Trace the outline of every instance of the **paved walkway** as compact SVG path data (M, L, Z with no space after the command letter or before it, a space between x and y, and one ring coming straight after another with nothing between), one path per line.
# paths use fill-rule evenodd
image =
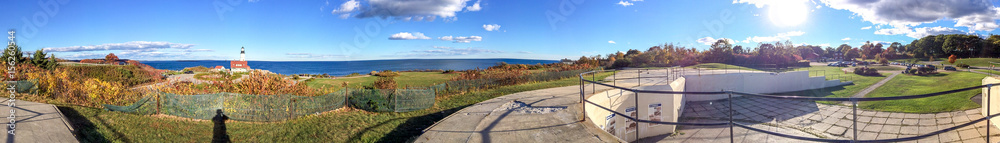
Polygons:
M9 142L78 142L73 133L72 129L65 118L54 105L48 104L24 101L15 101L15 113L16 117L15 132L14 137L8 134L0 135L0 139ZM2 106L0 106L0 111L6 117L11 109L7 104L8 98L0 98L4 101ZM4 134L10 129L7 125L7 120L5 119L3 128Z
M869 93L880 87L890 80L894 78L896 76L900 74L900 72L896 71L895 72L891 72L891 75L868 87L857 93L851 96L854 98L862 98L866 96ZM846 101L841 104L848 105L852 104L852 102L848 102Z
M588 122L579 122L582 115L579 99L580 86L569 86L516 93L488 100L465 108L447 117L425 131L415 142L610 142L621 142ZM852 139L854 135L852 108L845 106L821 104L809 101L782 100L752 97L738 97L733 99L736 122L759 129L805 137L837 139ZM859 140L884 139L916 136L963 124L982 117L979 109L931 114L894 113L862 110L857 110L858 122L857 127ZM645 138L638 142L730 142L729 126L678 126L678 133ZM688 102L683 112L679 122L728 122L728 100ZM970 126L912 142L985 142L986 131L990 130L992 141L1000 141L1000 130L989 126L983 121ZM798 140L770 135L736 127L733 135L735 142L805 142ZM667 79L642 79L643 85L668 83ZM638 80L618 80L617 85L625 87L635 86ZM641 76L670 75L658 70L651 70ZM711 71L693 72L689 71L684 74L703 74L724 73L732 71ZM593 87L587 84L586 92L601 91L610 89L606 87ZM617 78L634 77L636 73L618 73Z
M568 86L515 93L488 100L472 105L452 114L433 125L417 138L416 142L446 143L465 142L607 142L618 142L618 139L602 131L589 122L581 122L582 108L580 102L580 86ZM607 90L607 87L600 90Z

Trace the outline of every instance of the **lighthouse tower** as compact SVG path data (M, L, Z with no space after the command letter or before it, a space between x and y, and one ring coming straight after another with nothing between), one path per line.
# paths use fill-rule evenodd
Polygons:
M245 48L243 47L241 47L241 50L240 61L245 61Z

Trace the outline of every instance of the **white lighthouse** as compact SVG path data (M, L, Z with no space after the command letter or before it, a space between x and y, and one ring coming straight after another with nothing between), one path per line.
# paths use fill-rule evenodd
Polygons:
M245 48L243 47L241 47L241 50L240 61L245 61Z

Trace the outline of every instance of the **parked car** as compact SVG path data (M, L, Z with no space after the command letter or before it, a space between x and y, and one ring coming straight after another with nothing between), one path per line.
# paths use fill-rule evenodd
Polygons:
M946 66L945 68L944 66L944 70L952 71L956 71L957 69L954 67L950 66Z

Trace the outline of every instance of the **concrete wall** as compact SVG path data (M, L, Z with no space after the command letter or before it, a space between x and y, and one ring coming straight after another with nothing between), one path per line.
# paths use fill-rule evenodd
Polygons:
M680 77L667 85L659 85L635 87L634 89L664 91L719 91L723 89L753 93L775 93L797 91L843 85L849 83L841 83L837 80L828 81L823 77L809 77L808 70L782 73L737 73L706 75L691 75ZM640 93L637 100L635 93L617 89L595 93L586 100L617 112L628 114L627 109L635 107L638 118L642 120L650 120L650 105L659 104L661 121L668 122L677 122L683 112L685 101L695 101L725 99L729 95L691 95ZM603 130L608 131L607 123L609 115L614 113L588 103L584 107L589 121ZM677 127L673 125L638 123L639 138L675 133ZM619 115L614 115L614 130L608 132L623 140L631 142L636 140L636 132L626 132L628 119Z
M639 99L635 100L636 96L635 93L616 89L598 93L587 99L599 105L614 110L617 112L628 114L628 108L633 108L637 118L643 120L652 120L650 116L657 117L653 111L658 107L660 112L658 116L660 121L671 122L677 122L681 110L683 96L679 94L661 94L641 93L638 95ZM620 115L614 115L613 119L614 123L614 131L608 131L623 140L632 142L636 140L636 133L639 133L639 138L668 134L674 132L676 127L674 125L656 124L640 123L636 122L636 131L627 132L626 129L630 120ZM585 104L586 109L589 121L606 132L608 129L607 125L608 117L612 112L600 108L591 104ZM635 89L647 90L672 91L671 85L657 85L638 87ZM638 108L635 103L638 103Z
M996 114L1000 113L1000 86L994 86L989 88L982 88L982 98L981 113L984 117L992 114ZM982 82L983 85L987 84L991 84L1000 83L1000 78L990 76L983 79ZM997 123L1000 122L1000 118L993 118L989 120L993 123L993 125L1000 128L1000 124ZM988 105L992 106L989 113L987 111Z
M850 83L842 83L837 80L828 81L823 77L809 77L808 71L792 71L794 72L774 73L737 73L704 75L687 75L683 77L687 79L685 86L684 91L695 92L714 92L728 90L750 93L779 93L823 88L842 85ZM715 100L728 98L727 94L718 94L716 95L687 95L687 101L698 101Z

